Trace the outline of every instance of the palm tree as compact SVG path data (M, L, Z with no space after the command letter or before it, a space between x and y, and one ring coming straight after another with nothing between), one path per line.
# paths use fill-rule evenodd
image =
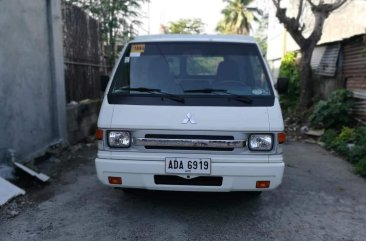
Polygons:
M253 0L224 0L228 5L221 11L224 17L218 24L216 30L221 33L230 34L243 34L248 35L251 29L251 21L257 20L255 16L252 12L248 7L248 4Z

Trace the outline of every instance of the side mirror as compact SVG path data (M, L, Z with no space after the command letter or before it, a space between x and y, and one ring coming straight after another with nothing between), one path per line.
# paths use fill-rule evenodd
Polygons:
M277 83L275 84L275 88L276 88L279 94L287 94L288 90L289 83L289 79L284 77L280 77L277 79Z
M107 75L101 75L100 78L100 89L103 93L106 89L109 81L109 76Z

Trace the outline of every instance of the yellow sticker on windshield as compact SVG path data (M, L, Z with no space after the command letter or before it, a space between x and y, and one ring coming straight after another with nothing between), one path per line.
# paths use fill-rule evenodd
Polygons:
M145 44L135 44L133 45L132 45L131 49L131 53L143 53L145 49Z

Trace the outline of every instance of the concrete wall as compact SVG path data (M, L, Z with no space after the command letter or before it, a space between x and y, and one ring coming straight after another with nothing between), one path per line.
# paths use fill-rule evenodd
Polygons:
M0 139L0 157L8 149L15 149L16 157L20 159L29 158L46 148L51 143L60 139L66 140L64 76L63 63L62 36L62 30L60 1L50 0L0 0L0 128L1 132Z
M317 100L318 98L325 99L329 97L330 93L337 89L344 88L344 81L340 74L334 77L319 76L319 75L314 74L313 77L315 79L314 83L315 83L314 89L315 97Z

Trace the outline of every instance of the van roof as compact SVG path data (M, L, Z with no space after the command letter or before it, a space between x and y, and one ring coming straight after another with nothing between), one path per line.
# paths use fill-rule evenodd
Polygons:
M247 43L256 43L255 39L249 36L239 35L206 35L174 34L164 34L160 35L145 35L134 37L136 38L130 42L170 42L172 41L177 42L224 42Z

